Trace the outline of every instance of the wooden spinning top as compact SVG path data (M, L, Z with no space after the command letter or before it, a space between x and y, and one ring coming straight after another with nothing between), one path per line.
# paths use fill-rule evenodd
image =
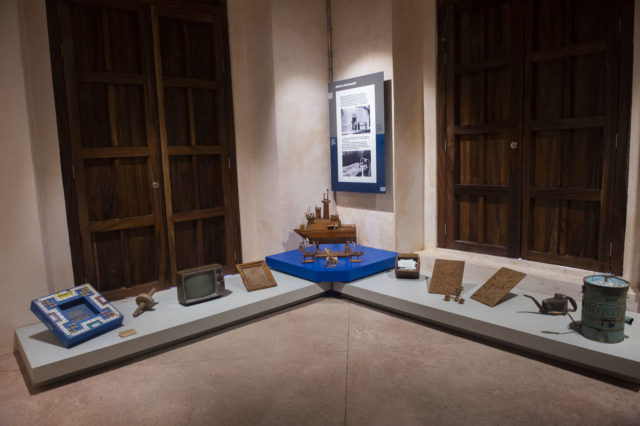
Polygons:
M152 290L148 294L144 293L137 296L135 301L138 306L137 310L133 314L134 318L138 316L145 311L150 310L154 310L153 307L156 303L152 297L156 289L152 287Z

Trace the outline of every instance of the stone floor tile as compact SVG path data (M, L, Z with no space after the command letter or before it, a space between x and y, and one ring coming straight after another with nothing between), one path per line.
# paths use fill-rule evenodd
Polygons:
M346 351L347 345L348 304L334 298L319 298L285 310L202 337L196 348L189 345L178 345L148 361L160 364L177 360L203 360L226 359L314 353L338 351Z

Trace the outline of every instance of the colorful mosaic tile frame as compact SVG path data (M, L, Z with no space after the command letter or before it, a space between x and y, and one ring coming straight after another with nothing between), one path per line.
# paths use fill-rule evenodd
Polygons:
M86 283L79 286L33 300L31 304L31 311L49 328L65 347L70 347L113 329L121 325L125 317L117 310L97 291L90 284ZM74 312L82 311L80 319L72 317L71 310L64 307L79 306ZM90 315L85 314L90 311Z

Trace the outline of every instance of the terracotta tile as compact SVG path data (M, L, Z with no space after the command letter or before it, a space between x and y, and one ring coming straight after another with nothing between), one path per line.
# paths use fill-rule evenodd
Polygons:
M25 425L130 424L143 425L346 424L456 424L636 424L640 417L639 386L627 385L509 351L343 299L321 298L199 340L34 394L29 394L13 354L0 355L0 425Z
M343 424L344 417L346 352L207 361L172 362L161 366L142 361L37 394L2 392L0 424L64 424L75 425L84 423L157 425L166 424L304 424ZM12 388L20 388L18 373L2 373L3 384L7 383ZM55 413L66 413L60 419Z
M419 341L405 346L385 345L350 347L347 395L347 424L484 424L567 423L582 419L594 424L630 424L637 421L640 411L637 400L637 390L630 390L565 369L468 339L452 335L448 337L456 344L442 344L438 341ZM404 339L408 338L413 325L406 325ZM394 324L387 331L402 330L401 326Z
M331 352L347 350L347 336L348 304L334 298L320 298L292 308L236 326L202 338L194 348L189 344L174 348L150 359L150 363L162 364L179 360L207 360L245 358Z

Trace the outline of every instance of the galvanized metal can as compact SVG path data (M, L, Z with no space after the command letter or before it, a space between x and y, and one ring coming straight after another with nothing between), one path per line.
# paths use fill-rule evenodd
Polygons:
M630 284L622 278L608 275L593 275L583 278L582 320L581 325L583 335L592 340L607 343L617 343L623 341L626 310L626 297Z

